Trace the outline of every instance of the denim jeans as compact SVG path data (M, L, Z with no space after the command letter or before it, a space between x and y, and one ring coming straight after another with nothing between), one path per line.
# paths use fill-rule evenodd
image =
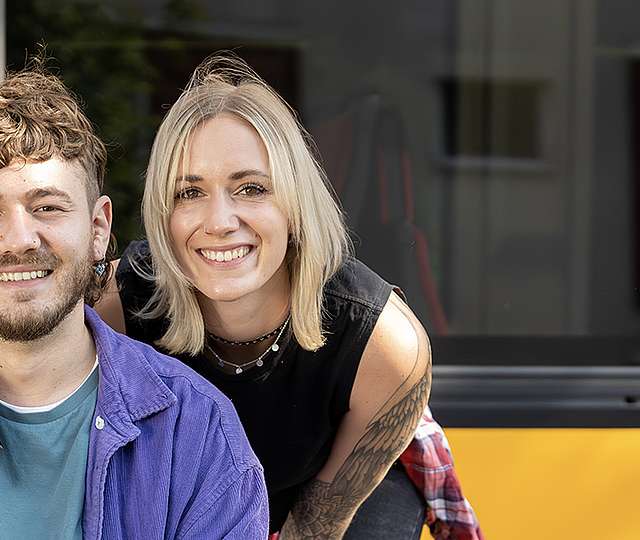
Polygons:
M358 510L344 537L345 540L419 540L425 517L425 506L424 499L414 486L399 463L391 468L384 479Z

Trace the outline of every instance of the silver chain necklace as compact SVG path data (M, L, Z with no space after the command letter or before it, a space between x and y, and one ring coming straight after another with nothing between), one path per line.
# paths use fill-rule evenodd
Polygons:
M242 373L247 369L254 366L260 367L264 365L264 359L269 352L277 352L280 348L278 343L288 325L290 318L290 314L281 327L273 344L256 358L248 362L238 365L225 360L207 343L205 343L206 348L211 352L220 367L230 366L235 368L235 374L238 375Z

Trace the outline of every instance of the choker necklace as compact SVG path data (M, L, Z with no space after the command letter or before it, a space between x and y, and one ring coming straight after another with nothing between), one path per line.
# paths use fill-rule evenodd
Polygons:
M235 368L235 374L238 375L242 373L247 369L254 366L260 367L264 365L264 359L269 352L277 352L280 348L278 342L282 336L290 320L290 314L285 321L274 331L268 334L272 336L277 331L277 337L272 345L256 358L248 362L238 365L225 360L207 343L205 343L206 348L211 352L220 367L230 366ZM232 344L249 344L249 342L227 342ZM255 341L256 342L262 341L268 338L267 337L262 336ZM220 338L224 343L227 340ZM218 336L209 335L215 338Z
M212 333L207 332L207 336L212 339L219 342L229 345L236 346L247 346L259 343L277 335L287 323L290 317L286 317L288 318L279 326L273 330L263 335L253 339L245 341L241 341L229 340Z

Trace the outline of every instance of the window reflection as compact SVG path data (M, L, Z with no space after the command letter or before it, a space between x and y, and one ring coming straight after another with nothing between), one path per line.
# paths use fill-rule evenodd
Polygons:
M18 69L43 40L66 82L84 98L89 114L112 149L107 188L116 205L116 231L121 246L141 234L138 209L149 148L159 120L197 63L215 50L235 49L298 110L302 119L317 141L321 158L347 212L360 257L389 280L400 285L433 334L477 336L575 336L634 335L640 326L637 172L638 32L629 2L410 0L395 8L379 0L367 4L277 0L259 2L176 0L166 2L44 1L26 0L7 4L7 62Z

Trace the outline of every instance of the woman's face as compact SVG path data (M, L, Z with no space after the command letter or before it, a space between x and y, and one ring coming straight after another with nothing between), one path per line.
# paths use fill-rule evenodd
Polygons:
M204 296L216 301L235 301L258 291L269 291L269 286L282 281L271 279L276 275L286 274L285 258L288 241L288 220L275 201L266 148L252 125L237 117L223 114L206 121L193 133L187 166L176 184L174 209L170 222L172 244L182 270Z

